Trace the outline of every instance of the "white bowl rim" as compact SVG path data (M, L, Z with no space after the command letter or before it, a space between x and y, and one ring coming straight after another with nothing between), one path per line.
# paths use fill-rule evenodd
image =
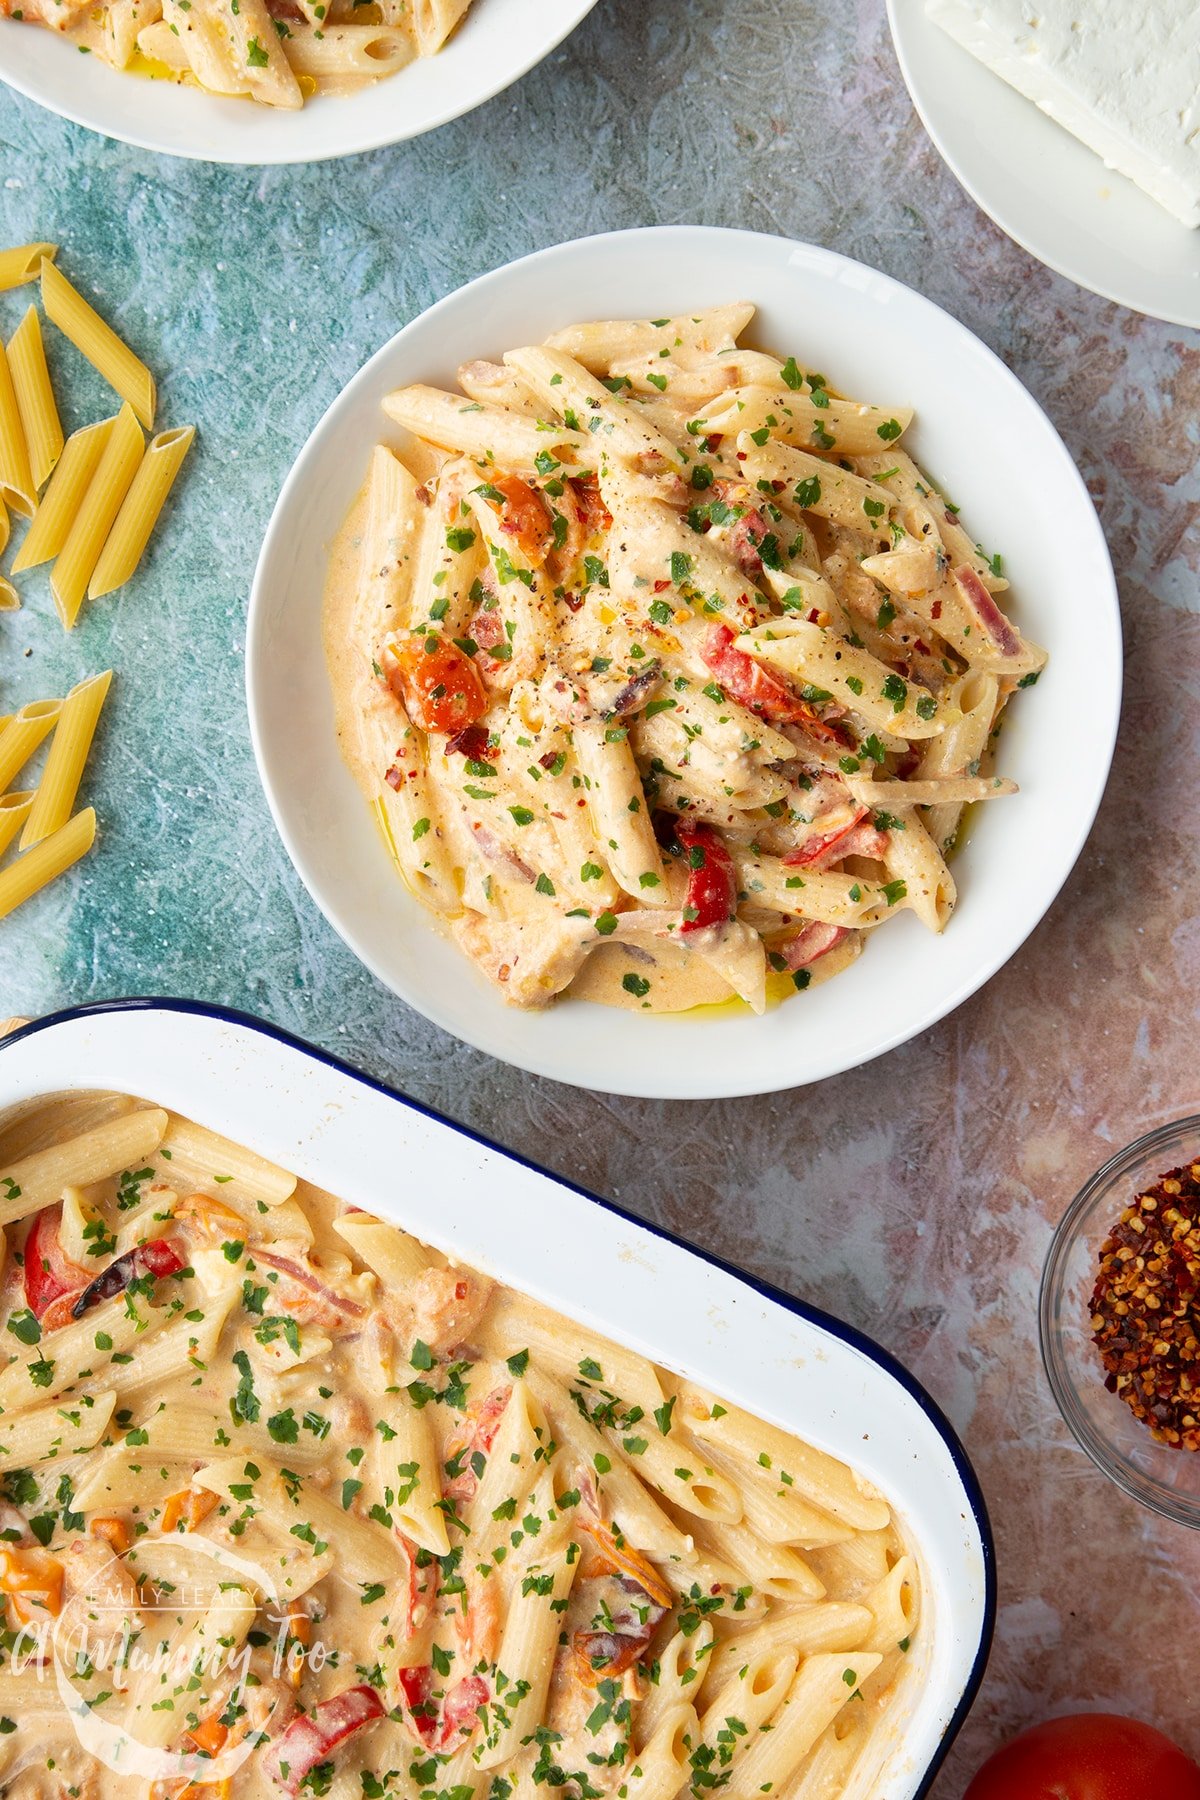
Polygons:
M926 1031L977 992L1013 957L1049 912L1079 859L1102 801L1116 744L1122 693L1122 628L1116 580L1100 523L1082 477L1053 422L1000 357L941 306L883 272L831 250L781 236L726 227L671 225L640 227L565 240L488 271L446 294L408 322L370 357L325 410L292 464L269 520L254 575L246 628L246 690L251 739L262 786L278 831L296 871L325 919L370 972L396 995L453 1036L530 1072L578 1086L646 1098L708 1100L782 1091L860 1067ZM768 1081L730 1071L708 1082L690 1068L686 1085L665 1066L657 1081L622 1086L619 1077L603 1081L568 1070L547 1051L515 1056L497 1048L487 1025L467 1029L434 999L407 993L339 918L335 901L327 899L287 823L287 798L271 777L262 705L267 683L264 639L271 563L288 532L288 515L319 461L321 440L360 386L365 388L411 329L435 319L467 295L479 295L519 273L529 278L548 263L593 246L657 241L669 256L670 244L699 235L725 242L792 250L834 272L858 271L889 296L899 296L935 316L950 342L968 343L1040 418L1062 460L1062 475L1082 501L1105 571L1103 591L1095 594L1096 611L1112 629L1115 660L1103 724L1094 712L1096 755L1086 773L1091 785L1065 829L1053 886L1046 887L1038 916L1018 938L980 961L970 973L896 1028L883 1031L867 1055L840 1052L811 1074L785 1070Z
M11 1052L31 1040L81 1021L112 1019L116 1023L133 1015L149 1013L166 1020L174 1015L227 1027L296 1054L460 1137L484 1151L563 1188L610 1217L671 1246L725 1276L862 1357L906 1392L941 1440L965 1499L978 1540L981 1582L978 1640L959 1697L908 1800L925 1800L979 1692L990 1658L998 1612L996 1545L987 1505L976 1471L954 1426L920 1381L886 1349L860 1330L674 1233L507 1147L266 1019L225 1005L184 998L132 996L67 1007L29 1022L0 1039L0 1071Z
M109 120L100 102L65 101L47 90L48 84L27 71L8 67L0 55L0 81L34 103L69 122L135 148L185 160L241 167L299 166L368 153L411 140L462 117L513 85L553 53L595 6L598 0L559 0L545 38L530 45L510 64L501 57L480 63L491 70L480 83L463 82L459 98L449 98L425 112L400 110L391 124L354 130L354 95L328 97L322 102L344 111L347 130L325 147L294 146L282 134L280 143L252 155L240 154L236 145L227 150L223 143L166 143L139 121L137 109L130 106L127 119ZM453 55L456 42L471 26L471 14L437 58L419 59L366 92L376 92L411 75L419 79L423 68ZM214 100L226 108L246 108L254 103L197 93L196 100ZM287 115L288 120L312 119L311 101L301 112ZM110 69L109 73L132 82L135 78ZM0 20L0 33L7 22Z

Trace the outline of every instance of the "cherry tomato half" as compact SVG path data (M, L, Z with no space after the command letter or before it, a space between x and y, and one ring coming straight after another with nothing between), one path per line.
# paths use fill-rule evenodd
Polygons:
M391 647L394 664L389 674L390 683L415 723L426 732L458 733L479 719L487 709L486 695L479 675L472 661L452 642L435 634L412 633L406 638L396 640Z
M993 1755L973 1779L963 1800L1200 1800L1200 1768L1161 1732L1136 1720L1108 1714L1087 1713L1051 1720L1021 1734Z

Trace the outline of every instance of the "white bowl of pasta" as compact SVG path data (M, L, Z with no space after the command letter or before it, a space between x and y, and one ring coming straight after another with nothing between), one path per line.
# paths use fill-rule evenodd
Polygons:
M109 137L164 154L213 162L249 165L304 163L365 152L421 135L469 111L504 89L542 60L590 11L596 0L569 0L551 9L538 0L383 0L363 8L361 0L113 0L100 7L78 6L64 31L62 9L36 0L19 21L0 19L0 80L50 110ZM43 13L54 19L55 30L35 28Z
M787 1088L855 1066L920 1032L970 995L1014 953L1051 904L1082 846L1108 775L1120 698L1120 631L1113 576L1096 515L1068 454L1037 405L983 345L919 295L834 253L749 234L681 226L567 243L496 272L437 304L372 358L314 430L279 499L257 569L247 644L248 698L259 770L282 837L311 894L357 953L394 991L461 1038L536 1072L595 1088L650 1096L711 1097Z
M781 1293L753 1283L254 1020L187 1002L131 1001L59 1014L0 1043L0 1214L23 1256L5 1290L5 1535L0 1586L38 1649L0 1666L0 1772L7 1781L52 1755L74 1785L118 1795L134 1773L148 1781L225 1780L234 1796L448 1790L463 1800L553 1790L664 1799L701 1789L912 1800L926 1792L983 1675L995 1615L993 1548L982 1496L953 1430L918 1384L866 1338ZM107 1679L108 1641L154 1617L154 1657L130 1658L125 1681Z

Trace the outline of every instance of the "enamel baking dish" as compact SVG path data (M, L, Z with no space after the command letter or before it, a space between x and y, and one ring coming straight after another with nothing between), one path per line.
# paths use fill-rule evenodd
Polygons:
M878 1763L854 1788L856 1800L916 1800L925 1793L978 1688L989 1651L994 1617L994 1552L985 1506L973 1472L950 1425L914 1379L880 1349L844 1324L728 1268L253 1018L182 1001L133 1000L59 1013L0 1041L0 1117L49 1094L75 1089L117 1089L150 1099L239 1141L350 1202L394 1221L432 1244L712 1389L852 1464L892 1502L922 1567L922 1613L888 1734L880 1733Z

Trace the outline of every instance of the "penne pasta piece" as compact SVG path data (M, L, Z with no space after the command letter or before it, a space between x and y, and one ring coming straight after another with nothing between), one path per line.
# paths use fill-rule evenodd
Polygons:
M179 1115L169 1114L166 1123L159 1153L169 1165L170 1180L177 1187L189 1182L211 1192L228 1205L240 1202L252 1208L260 1202L268 1208L278 1208L296 1193L297 1177L248 1149Z
M573 1322L566 1331L558 1314L512 1289L496 1293L475 1334L480 1347L497 1358L528 1349L533 1365L540 1365L570 1387L588 1382L599 1390L617 1395L626 1405L637 1404L648 1417L665 1404L665 1396L654 1366L646 1359Z
M863 1490L851 1470L834 1458L735 1407L717 1406L712 1397L688 1383L681 1387L679 1412L695 1436L736 1457L751 1479L770 1490L780 1487L812 1501L826 1512L861 1531L882 1529L891 1522L891 1510L884 1500Z
M385 1289L401 1295L413 1280L431 1266L434 1260L432 1253L415 1238L391 1224L363 1212L348 1212L333 1220L333 1228L358 1258L380 1277Z
M53 261L57 257L58 246L47 243L35 243L22 246L0 250L0 291L6 291L39 279L43 260Z
M418 384L386 395L383 402L384 411L400 426L433 444L507 469L534 470L537 456L571 446L582 448L587 440L581 431L553 422L544 423L498 408L464 401L463 397Z
M132 1369L141 1377L144 1361L170 1316L166 1308L130 1303L123 1296L99 1304L82 1318L45 1335L29 1352L15 1356L0 1373L0 1403L6 1415L22 1412L91 1381L99 1393L111 1388L122 1394L128 1389ZM138 1353L135 1360L130 1354L136 1344ZM185 1324L184 1329L192 1333L196 1328Z
M0 1168L0 1225L24 1218L58 1201L65 1186L85 1187L128 1168L140 1168L159 1147L167 1127L168 1115L157 1108L141 1108L112 1118L62 1142L32 1152Z
M0 856L5 851L24 825L36 798L36 790L13 791L0 795Z
M0 498L0 555L4 551L8 544L11 533L11 523L7 507L2 498Z
M122 408L52 568L50 580L52 594L62 622L68 630L73 627L102 550L140 466L144 451L144 436L129 404Z
M94 810L87 808L34 848L24 853L0 874L0 918L5 917L72 866L90 850L95 839L96 822Z
M696 435L766 431L785 442L806 450L855 456L877 453L891 443L912 422L912 408L901 408L891 411L838 398L830 398L822 383L806 394L801 391L754 386L723 393L696 424Z
M20 610L21 602L19 594L15 587L6 579L0 576L0 611L9 611Z
M605 848L606 859L622 890L652 906L670 905L669 891L664 882L663 865L636 761L627 738L615 738L599 718L576 722L571 731L573 747L583 772L596 837Z
M698 1748L699 1724L693 1707L681 1703L663 1716L653 1735L638 1754L626 1782L621 1785L628 1800L675 1800L688 1785L692 1752Z
M116 1404L116 1391L108 1390L63 1405L38 1406L0 1419L0 1469L21 1469L59 1461L92 1449L106 1431Z
M13 564L13 572L17 573L56 557L62 548L100 462L116 422L111 419L80 429L68 439Z
M139 31L163 17L161 0L113 0L107 9L104 20L105 57L117 69L127 68L137 51Z
M639 358L649 359L682 344L713 353L732 346L754 318L755 308L751 302L740 302L658 321L600 321L571 326L551 334L546 340L547 347L566 353L597 375L609 374L613 363Z
M28 453L34 489L39 492L49 478L63 451L64 438L48 370L40 325L36 310L31 306L8 344L7 353L18 409Z
M36 492L8 354L0 343L0 496L9 511L32 518L36 505Z
M384 24L311 24L304 26L292 23L283 42L284 55L295 74L312 77L359 77L373 80L394 74L413 60L414 54L424 54L415 48L412 37L404 29Z
M511 1595L497 1657L497 1687L503 1697L500 1705L493 1708L494 1721L474 1759L482 1770L493 1768L514 1756L544 1718L561 1618L578 1566L570 1546L564 1543L545 1554L538 1552L524 1565L526 1573ZM507 1678L500 1690L500 1674Z
M237 97L250 97L253 88L247 71L235 71L232 44L212 0L194 0L186 7L177 0L163 0L162 20L142 27L138 35L138 48L143 55L181 73L193 75L200 85L215 93Z
M199 1468L192 1484L229 1499L235 1517L257 1517L286 1541L296 1539L295 1524L311 1532L318 1544L335 1546L338 1562L351 1582L368 1587L380 1580L398 1580L404 1569L404 1558L393 1533L330 1500L311 1483L285 1481L279 1466L260 1456L248 1462L239 1457L227 1457Z
M756 1656L782 1647L801 1657L824 1652L843 1652L864 1646L875 1617L864 1603L828 1600L787 1609L747 1630L723 1638L714 1648L707 1666L706 1689L719 1686Z
M547 406L560 413L573 432L593 435L607 454L632 459L647 457L669 469L678 469L681 459L674 442L649 421L623 406L584 366L562 352L536 346L507 352L503 359Z
M442 47L466 13L471 0L414 0L412 15L418 54L425 57L434 54Z
M953 912L957 899L956 883L938 847L913 809L904 807L896 816L896 824L887 831L887 844L884 854L890 892L878 917L897 906L913 911L927 928L937 934L944 930Z
M695 1704L708 1680L714 1644L714 1630L710 1619L701 1618L693 1629L675 1631L651 1666L649 1688L638 1710L636 1744L640 1750L649 1742L668 1713L681 1704Z
M876 1654L855 1650L847 1663L846 1655L817 1653L804 1660L782 1705L769 1722L769 1727L748 1746L738 1764L739 1790L747 1795L780 1792L795 1773L804 1757L881 1660Z
M148 369L68 280L48 257L41 264L41 292L43 305L48 316L123 399L146 428L152 430L156 405L155 382Z
M912 687L882 661L852 644L836 632L804 620L789 618L758 626L737 640L736 648L779 668L791 677L830 693L843 705L865 718L871 726L911 740L937 737L949 721L944 705L920 687Z
M126 584L137 568L172 487L195 436L195 426L188 427L160 432L150 441L102 549L88 585L88 599L97 599Z
M41 842L65 825L70 818L99 717L112 679L112 671L105 672L73 687L62 704L41 780L19 844L23 851Z
M380 444L373 453L368 486L368 513L362 546L361 585L362 601L373 619L384 620L389 627L408 623L414 571L426 521L417 494L418 483L394 452Z
M29 702L9 719L0 731L0 791L6 788L18 772L29 760L45 738L54 728L61 711L62 701Z

